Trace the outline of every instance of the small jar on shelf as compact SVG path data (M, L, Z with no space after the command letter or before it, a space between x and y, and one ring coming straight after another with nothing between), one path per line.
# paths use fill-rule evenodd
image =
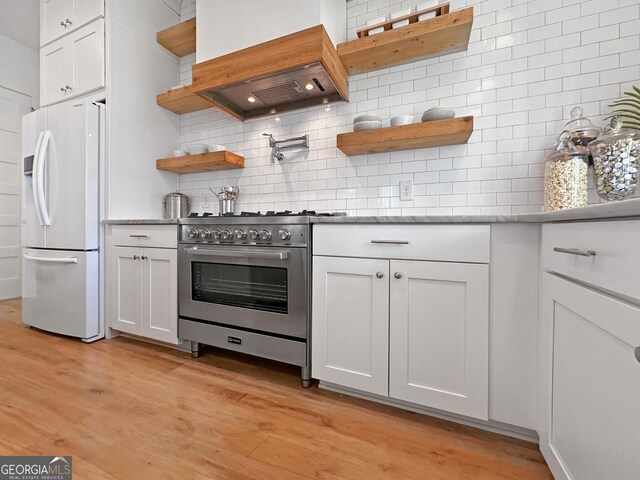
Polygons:
M564 131L561 135L555 151L545 162L545 176L544 180L545 192L545 211L553 211L586 206L588 199L587 193L588 187L588 153L580 150L571 142L571 132Z
M611 122L610 130L589 144L589 148L594 159L594 177L597 194L602 198L608 200L622 200L632 195L636 189L639 180L640 158L640 131L623 128L620 117L614 117Z

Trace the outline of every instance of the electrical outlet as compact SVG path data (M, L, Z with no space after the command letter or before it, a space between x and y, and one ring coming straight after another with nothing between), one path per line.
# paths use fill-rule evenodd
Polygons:
M413 200L413 185L412 181L408 180L410 181L401 181L400 184L400 200L403 201L408 201Z

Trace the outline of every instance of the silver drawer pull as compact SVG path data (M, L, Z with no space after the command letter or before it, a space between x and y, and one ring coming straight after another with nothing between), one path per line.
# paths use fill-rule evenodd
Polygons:
M131 234L130 237L133 238L148 238L149 236L150 235L140 234Z
M371 240L372 245L373 244L382 244L401 245L408 245L410 241L392 240Z
M589 250L571 249L567 248L555 247L553 250L554 252L563 253L580 256L588 257L595 256L597 251Z
M384 277L384 273L382 272L377 272L376 275L377 278L380 279Z

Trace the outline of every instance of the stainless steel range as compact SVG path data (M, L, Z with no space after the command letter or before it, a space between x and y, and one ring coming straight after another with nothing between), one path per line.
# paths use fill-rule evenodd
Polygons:
M310 219L316 212L305 212L297 214L290 212L270 212L266 215L244 213L236 216L184 218L180 220L178 260L179 308L179 337L192 341L192 354L197 357L200 343L228 349L301 366L303 386L309 386L311 378L309 333L310 329L310 276L311 260L310 237Z

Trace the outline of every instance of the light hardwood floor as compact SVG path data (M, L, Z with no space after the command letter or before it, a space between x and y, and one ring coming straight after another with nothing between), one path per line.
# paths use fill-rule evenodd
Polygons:
M73 455L74 479L204 479L263 480L342 479L356 480L552 479L535 445L424 416L312 388L306 391L299 386L299 369L208 349L198 361L173 350L120 337L88 344L21 326L19 300L0 301L0 455Z

